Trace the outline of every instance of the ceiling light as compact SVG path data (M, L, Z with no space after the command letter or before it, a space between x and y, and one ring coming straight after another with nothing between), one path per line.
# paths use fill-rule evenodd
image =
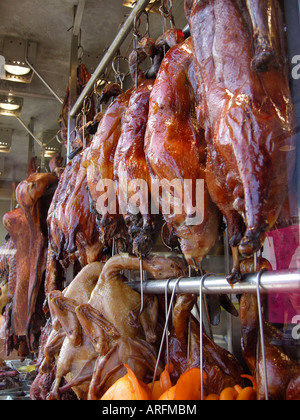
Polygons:
M11 149L12 140L12 136L13 130L11 129L6 129L2 128L4 129L0 129L0 153L9 153Z
M0 95L0 115L13 116L20 116L21 114L23 103L23 98L13 96L10 94L8 95Z
M31 69L25 66L26 67L22 67L18 65L5 65L4 67L6 71L7 72L12 75L19 76L24 76L30 73Z
M2 55L5 59L5 63L4 67L5 71L5 75L4 79L10 81L26 83L31 83L34 73L31 69L26 63L26 58L33 66L36 60L36 56L37 44L33 42L27 42L21 39L7 37L4 39Z
M44 157L47 158L51 158L55 156L57 154L61 152L62 145L57 141L57 131L47 130L42 135L42 142L44 146Z

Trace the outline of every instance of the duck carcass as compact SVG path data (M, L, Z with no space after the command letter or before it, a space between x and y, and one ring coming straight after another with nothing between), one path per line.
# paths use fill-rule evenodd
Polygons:
M269 67L266 72L257 71L252 67L253 53L252 25L243 17L247 14L246 3L229 0L186 0L186 11L190 26L196 72L200 101L197 114L200 125L205 129L207 146L207 183L211 197L226 218L231 246L239 247L241 254L250 255L259 250L264 239L264 233L272 228L278 217L288 192L288 183L293 173L295 158L294 118L293 107L286 69L282 20L280 10L276 0L268 2L268 31L270 31L278 65ZM235 268L229 280L236 281L240 279L238 272L238 255L235 250ZM255 13L260 13L262 9L258 8Z
M206 181L206 158L204 134L198 123L196 116L196 107L199 100L196 95L195 76L191 38L173 48L167 53L162 63L150 97L149 115L145 139L145 154L152 178L153 185L158 185L156 191L152 194L164 217L170 231L174 231L179 239L181 249L189 265L198 269L203 258L214 245L217 237L219 222L219 212L209 197ZM159 186L161 182L163 193L159 194Z

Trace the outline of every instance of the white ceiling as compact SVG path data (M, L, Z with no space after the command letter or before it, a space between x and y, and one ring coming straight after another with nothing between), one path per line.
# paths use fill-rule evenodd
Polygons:
M78 4L78 0L0 0L0 54L2 50L4 36L11 36L38 42L36 66L37 70L60 97L64 98L69 76L70 60L70 52L73 18L73 7ZM110 45L117 33L119 27L131 10L122 6L122 0L87 0L83 16L81 31L81 44L85 53L90 53L92 60L91 72L96 68L104 52ZM51 94L38 78L34 76L32 83L28 85L0 80L0 93L11 90L16 93L21 94L24 98L24 105L21 118L27 126L31 119L34 118L34 133L37 138L41 138L44 131L60 129L57 122L61 109L61 105ZM28 135L15 118L0 116L0 128L13 128L12 151L6 155L0 153L0 163L4 161L5 171L0 179L0 183L4 181L19 181L26 177L28 152ZM176 25L182 29L186 24L184 13L184 0L173 0L173 9ZM150 33L154 39L162 33L162 19L160 15L151 13L150 24ZM124 55L132 35L128 36L127 42L121 50ZM39 153L38 146L35 151Z

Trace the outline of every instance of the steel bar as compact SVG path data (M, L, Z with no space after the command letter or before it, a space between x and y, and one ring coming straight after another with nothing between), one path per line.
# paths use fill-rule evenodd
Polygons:
M17 117L15 117L24 128L31 137L36 141L38 145L42 148L44 147L43 143L34 135L26 125L20 118L16 116Z
M73 34L74 36L78 36L80 32L82 20L86 2L86 0L79 0L78 6L76 7L76 11L74 19L73 28Z
M268 383L267 373L266 354L265 348L264 327L264 321L262 311L261 295L260 290L261 277L265 271L265 268L258 273L257 278L256 284L257 292L257 297L258 309L259 321L260 339L260 343L262 356L264 372L264 378L265 396L265 400L269 400Z
M108 50L105 54L102 59L85 88L77 100L72 109L70 113L70 117L74 117L79 110L86 96L88 96L93 88L96 81L99 76L104 72L107 67L112 61L117 52L130 32L133 26L135 18L138 18L141 14L146 8L150 0L139 0L122 27Z
M28 42L26 42L26 46L25 61L26 63L29 67L38 77L47 88L55 97L62 105L63 103L63 99L59 97L56 93L51 87L45 80L38 72L29 61L28 58Z
M285 270L287 271L266 272L262 274L260 281L260 291L262 294L271 292L276 293L289 293L300 292L300 274L299 270ZM203 288L203 294L234 294L251 293L253 294L257 292L257 273L244 275L242 281L232 286L228 284L226 278L222 276L212 275L204 281ZM187 278L182 278L176 288L176 293L180 294L185 293L198 294L201 280L201 277ZM163 295L165 292L167 280L154 280L152 281L147 281L143 283L143 294L150 294ZM129 284L134 290L139 291L140 289L140 282L130 282ZM169 293L172 293L176 280L170 280L168 287Z

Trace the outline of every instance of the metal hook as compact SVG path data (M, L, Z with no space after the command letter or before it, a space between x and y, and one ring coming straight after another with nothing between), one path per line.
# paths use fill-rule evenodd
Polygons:
M261 299L260 286L262 274L268 271L267 269L263 269L261 270L260 270L257 276L256 284L257 298L258 308L259 318L260 338L262 355L264 371L264 380L265 394L265 398L268 402L269 399L268 384L267 372L266 357L265 349L264 330L263 319L262 310Z
M112 245L112 257L116 254L115 245L115 238L113 238Z
M102 92L104 87L107 85L108 81L104 76L99 78L95 81L95 82L93 91L95 95L100 96Z
M175 278L169 278L166 283L165 290L165 316L167 320L168 312L168 289L170 281L174 279ZM167 324L166 341L166 345L167 361L168 371L169 369L169 339L168 334L169 336L168 322Z
M127 64L128 66L128 58L124 56L120 55L116 55L118 56L115 56L112 62L112 68L116 76L118 74L122 74L124 73L120 73L120 60L124 60ZM129 76L130 75L130 71L128 71L125 75L125 77ZM115 61L118 60L117 67L118 65L117 70L115 66Z
M172 306L174 299L176 291L176 289L179 283L185 276L182 276L177 279L173 289L170 301L167 315L163 332L162 336L156 364L152 383L152 391L153 389L153 388L157 373L160 360L163 347L163 345L166 333L167 332L169 319L172 308Z
M209 277L215 275L212 273L207 273L201 278L200 285L199 294L200 306L199 310L200 310L200 358L200 374L201 394L201 401L205 400L204 399L204 386L203 367L204 363L203 362L203 307L202 303L203 297L203 291L204 281Z
M63 141L61 137L61 130L59 130L56 135L56 139L58 143L63 144Z
M85 116L86 115L90 112L92 104L91 102L91 98L92 97L88 96L84 99L82 110L82 112Z

